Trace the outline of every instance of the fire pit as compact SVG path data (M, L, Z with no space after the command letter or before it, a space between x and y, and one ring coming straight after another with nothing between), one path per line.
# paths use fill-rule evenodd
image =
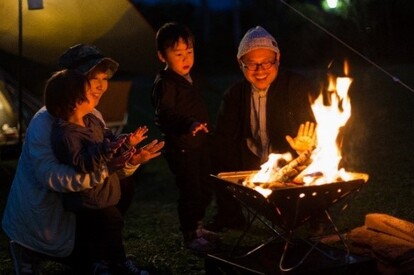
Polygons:
M349 248L339 232L330 215L328 209L337 202L358 191L368 179L368 174L348 172L341 161L342 157L341 147L343 136L342 131L351 115L351 105L348 91L353 79L347 76L349 70L347 60L344 64L344 76L334 78L333 74L328 74L329 84L326 91L319 94L312 104L312 110L314 114L317 126L314 133L311 122L302 123L298 133L298 141L307 144L299 150L295 148L298 155L294 160L290 153L279 154L271 153L268 157L268 162L261 164L261 171L244 171L220 173L214 176L217 180L217 184L224 184L228 190L252 215L244 233L240 236L235 246L237 247L254 221L259 220L275 233L273 239L281 238L285 241L285 245L279 266L281 271L289 271L301 264L314 248L326 255L323 251L318 249L317 243L304 240L311 247L298 262L289 269L284 266L285 257L289 248L293 247L295 230L313 217L325 215L349 254ZM248 255L267 244L269 240L243 255ZM267 224L269 220L272 225Z
M319 185L301 186L290 186L273 188L271 192L267 197L255 190L242 184L254 171L241 171L237 172L226 172L211 176L218 180L217 184L225 184L227 189L242 205L252 216L249 220L246 229L239 238L233 249L233 252L240 244L253 222L258 219L274 233L274 237L242 255L236 257L244 257L259 249L268 243L278 238L285 240L285 247L280 260L280 270L285 271L289 271L298 266L303 262L313 249L317 249L317 243L305 240L310 247L299 262L292 267L288 268L284 266L285 259L289 246L293 245L295 234L295 230L313 217L325 214L341 240L349 252L347 244L339 232L328 211L331 206L351 194L359 191L368 178L367 174L352 173L354 180L336 182ZM324 252L320 250L321 253L329 257ZM270 221L271 225L265 220Z

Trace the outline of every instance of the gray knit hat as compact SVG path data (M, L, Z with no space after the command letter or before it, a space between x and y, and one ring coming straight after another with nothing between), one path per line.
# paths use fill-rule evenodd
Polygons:
M111 78L115 73L118 69L119 65L117 62L110 58L104 56L100 49L99 50L96 46L83 44L78 44L73 46L66 51L61 56L59 60L59 66L63 69L73 69L85 75L93 69L99 64L105 64L108 69L108 77Z
M277 54L277 58L279 58L280 53L277 42L276 42L275 38L262 27L257 25L256 27L249 29L244 36L241 41L238 48L237 59L239 59L246 54L251 51L257 49L268 49L273 51Z

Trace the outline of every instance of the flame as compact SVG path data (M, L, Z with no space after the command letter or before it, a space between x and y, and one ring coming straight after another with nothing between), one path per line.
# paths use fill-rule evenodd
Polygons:
M281 154L270 154L267 162L262 165L260 171L251 173L243 182L244 185L254 189L265 197L268 197L272 192L273 187L286 186L294 184L311 185L318 185L341 181L347 181L357 179L368 180L368 174L347 172L344 168L339 168L340 162L342 158L341 153L340 130L344 127L351 115L351 103L348 95L348 91L353 79L348 77L349 69L348 61L344 61L344 76L336 77L330 73L328 76L328 86L325 94L321 93L311 106L316 120L317 126L316 130L317 136L317 144L316 149L311 152L310 158L311 162L308 164L310 151L301 153L294 161L289 153ZM302 171L294 179L289 182L291 170L296 170Z
M261 165L261 170L256 173L253 173L249 176L243 181L243 185L248 186L252 188L263 195L264 197L268 197L272 193L271 189L261 187L260 185L255 185L262 183L273 182L276 174L280 169L282 165L281 163L286 163L292 160L292 156L290 153L278 154L271 153L268 158L267 162ZM254 183L253 185L250 183Z
M347 76L349 72L348 62L344 61L344 76L335 78L331 75L329 76L328 97L329 105L324 105L322 92L312 105L312 109L317 123L317 147L311 154L312 163L301 173L304 184L322 184L335 181L343 178L344 171L339 169L339 164L341 160L340 142L338 142L338 135L341 129L346 123L351 115L351 103L348 95L348 91L353 79ZM317 173L317 177L313 176Z
M292 160L292 157L290 153L280 154L275 154L273 153L269 155L268 160L267 162L261 165L261 170L255 174L251 175L252 176L248 179L250 182L254 182L261 183L270 182L274 181L274 177L276 173L280 168L280 163L282 162L286 163Z
M346 76L348 76L349 72L349 64L347 60L344 60L344 66L343 68L345 77Z

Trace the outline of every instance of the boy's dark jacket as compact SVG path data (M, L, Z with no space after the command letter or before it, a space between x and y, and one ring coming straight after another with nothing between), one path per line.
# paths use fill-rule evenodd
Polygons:
M102 121L93 114L88 114L83 118L87 127L82 127L57 118L53 124L51 133L52 147L57 158L60 162L74 167L79 173L90 173L100 171L100 167L107 164L112 158L112 153L106 150L107 144L103 141L106 139L113 141L118 138L106 127ZM73 211L77 211L83 208L100 209L115 205L119 202L121 194L119 175L114 171L110 171L109 176L103 183L81 192L74 192L62 193L62 201L66 210ZM127 151L132 148L125 143L118 151L118 155L123 151Z
M247 146L246 139L252 137L250 122L251 84L245 79L234 85L225 93L218 113L213 145L214 150L213 155L216 172L231 171L254 170L260 169L259 158L252 153ZM301 123L308 121L315 121L311 108L309 100L309 96L315 96L317 89L302 76L292 72L280 70L276 79L271 85L268 91L267 98L267 113L266 117L267 129L270 141L271 151L275 153L284 153L292 150L284 137L287 135L296 136Z
M196 150L206 142L207 135L203 132L193 136L190 131L191 125L195 122L205 123L209 126L209 119L208 110L195 80L192 84L183 77L171 70L161 70L156 77L153 85L152 96L152 103L155 109L155 122L165 136L166 144L166 150L170 149L175 150Z

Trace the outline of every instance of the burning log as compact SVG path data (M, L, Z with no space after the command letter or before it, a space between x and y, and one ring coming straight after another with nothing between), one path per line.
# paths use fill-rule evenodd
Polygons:
M286 186L286 183L289 183L291 179L297 175L306 168L309 163L311 152L312 151L308 150L299 155L296 159L293 160L276 172L271 182L266 182L261 185L262 188L269 188L269 189L277 187Z
M323 177L323 173L321 172L315 172L310 174L304 173L299 173L293 180L294 183L300 185L301 185L305 184L304 179L306 177L311 177L315 180L320 177Z

